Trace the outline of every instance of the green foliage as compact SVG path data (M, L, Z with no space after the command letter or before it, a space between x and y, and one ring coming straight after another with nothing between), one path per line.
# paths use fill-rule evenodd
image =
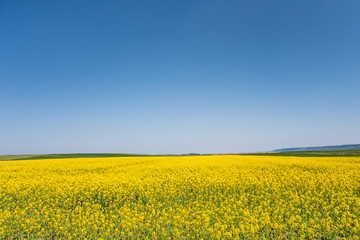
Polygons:
M123 153L125 154L115 153L76 153L72 154L53 154L33 155L6 155L0 156L0 161L19 160L28 160L47 159L51 159L70 158L88 158L119 157L135 157L144 156L148 156L150 155L133 154L129 154Z

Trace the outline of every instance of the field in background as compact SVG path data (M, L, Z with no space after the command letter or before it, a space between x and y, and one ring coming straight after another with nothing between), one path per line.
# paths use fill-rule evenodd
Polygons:
M0 161L17 160L29 160L46 159L50 159L71 158L96 158L117 157L133 157L148 156L150 155L120 153L74 153L70 154L43 154L23 155L0 155Z
M306 157L218 155L220 156L126 157L92 158L71 158L39 160L5 161L0 162L0 239L163 239L337 239L341 238L360 239L360 157Z
M304 151L284 152L277 152L261 153L257 153L251 154L249 155L270 156L289 156L308 157L319 157L323 156L328 157L334 157L338 156L342 157L347 156L360 156L360 150L330 150L326 151Z
M162 156L176 156L174 155L157 155L139 154L117 153L73 153L69 154L44 154L22 155L0 155L0 161L17 160L25 160L48 159L73 158L96 158L119 157L142 157L149 156L147 157ZM360 156L360 150L336 150L332 151L316 151L282 152L256 153L246 154L240 154L243 155L248 155L271 156L295 156L304 157L339 156ZM181 156L196 156L202 154L195 153L190 154L185 154ZM206 156L212 155L211 153Z
M25 159L29 157L30 157L35 155L0 155L0 161L14 160L18 160Z

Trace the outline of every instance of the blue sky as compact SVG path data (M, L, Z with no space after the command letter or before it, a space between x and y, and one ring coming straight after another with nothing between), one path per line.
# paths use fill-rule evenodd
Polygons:
M257 0L253 1L76 1L21 1L0 1L0 154L104 152L119 152L156 154L175 153L218 153L264 151L276 148L360 143L360 1L278 1Z

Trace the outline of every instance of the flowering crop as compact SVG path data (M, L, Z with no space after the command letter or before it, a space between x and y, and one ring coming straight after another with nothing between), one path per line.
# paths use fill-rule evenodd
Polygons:
M360 157L295 157L222 155L220 156L185 156L90 158L33 160L0 162L0 239L265 239L360 239Z

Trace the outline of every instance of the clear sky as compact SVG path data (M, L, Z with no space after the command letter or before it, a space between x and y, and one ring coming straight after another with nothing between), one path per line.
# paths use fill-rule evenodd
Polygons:
M148 1L75 1L71 0L55 1L20 1L1 0L0 8L0 154L104 152L164 154L169 153L218 153L264 151L276 148L360 143L360 0L322 0L316 1L261 0L227 1L210 0Z

